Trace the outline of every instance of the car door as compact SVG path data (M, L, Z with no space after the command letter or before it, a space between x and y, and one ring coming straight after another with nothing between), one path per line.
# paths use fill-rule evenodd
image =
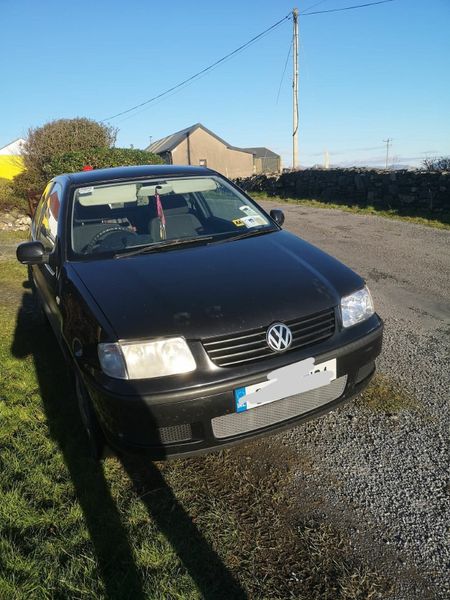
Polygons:
M42 243L49 256L48 263L33 266L33 278L45 312L55 333L59 336L61 329L61 320L59 306L59 299L57 294L59 273L60 272L57 231L58 227L59 210L61 203L62 188L59 182L51 182L46 189L37 210L32 229L32 235L33 239Z

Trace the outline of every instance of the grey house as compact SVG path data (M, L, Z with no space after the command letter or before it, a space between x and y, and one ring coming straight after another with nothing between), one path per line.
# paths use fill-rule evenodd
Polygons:
M264 147L254 147L252 148L243 148L245 150L252 153L253 157L254 173L257 174L273 174L281 172L281 156Z
M206 166L215 170L230 178L249 176L253 174L253 154L245 150L231 145L198 122L194 125L152 143L146 150L157 154L162 157L165 162L171 164L184 164L202 166Z
M201 124L201 122L151 143L145 150L158 154L168 164L184 164L202 166L206 166L215 170L230 178L248 177L256 173L273 173L280 170L280 157L266 148L239 148L231 145Z

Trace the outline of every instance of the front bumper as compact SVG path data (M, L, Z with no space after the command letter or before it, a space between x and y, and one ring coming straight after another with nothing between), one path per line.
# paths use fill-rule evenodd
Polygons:
M242 413L235 413L234 389L264 381L268 372L274 369L272 365L254 374L235 377L227 380L218 377L219 383L200 384L178 391L165 392L160 390L150 394L125 395L106 388L93 377L86 376L85 381L90 393L103 430L110 445L120 451L144 453L155 460L178 456L187 456L225 447L266 434L280 431L322 414L351 399L365 388L375 371L375 359L381 351L383 327L381 320L377 317L369 332L349 343L321 353L310 349L309 356L315 356L316 364L337 358L337 382L334 388L339 394L328 399L323 395L334 382L321 388L322 401L304 404L313 408L293 412L286 404L283 418L271 416L256 418L257 412L265 407L258 407ZM227 422L226 415L232 415L232 421L238 424L240 415L256 425L249 427L224 428L217 425ZM285 364L293 363L306 357L293 354L286 354ZM220 369L222 374L227 369Z

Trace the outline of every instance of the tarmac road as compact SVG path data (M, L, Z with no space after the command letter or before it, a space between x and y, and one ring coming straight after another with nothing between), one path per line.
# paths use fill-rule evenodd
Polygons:
M373 296L376 309L385 322L384 350L377 363L379 373L393 388L397 386L413 400L413 405L392 415L351 403L322 418L299 427L284 436L304 454L311 457L309 470L297 473L297 492L304 512L319 515L344 529L350 536L355 552L363 554L379 569L381 564L398 584L390 597L403 600L450 597L449 569L450 551L448 528L450 521L450 472L449 468L450 396L450 231L374 216L297 205L262 201L266 210L281 208L287 216L284 227L341 260L365 278Z

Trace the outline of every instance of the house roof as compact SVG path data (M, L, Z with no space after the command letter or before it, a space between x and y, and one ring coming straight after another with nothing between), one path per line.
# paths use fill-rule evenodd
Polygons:
M0 155L19 155L23 144L26 142L23 138L19 138L9 143L0 149Z
M250 153L248 150L230 145L224 140L200 123L196 123L196 124L160 139L154 142L147 147L146 150L157 154L160 154L174 150L187 136L199 128L203 129L207 133L225 145L227 148L239 151Z
M257 158L280 158L280 155L277 154L265 147L254 147L252 148L245 148L244 150L251 153Z

